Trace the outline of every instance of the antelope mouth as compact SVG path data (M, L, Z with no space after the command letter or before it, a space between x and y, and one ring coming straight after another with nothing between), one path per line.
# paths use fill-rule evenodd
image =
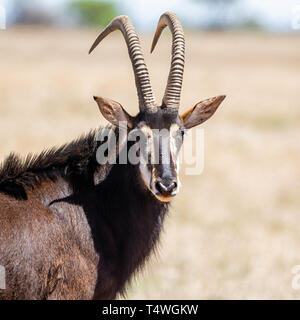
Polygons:
M176 194L167 196L159 194L154 194L157 199L162 202L166 202L164 203L170 202L174 197L175 195Z

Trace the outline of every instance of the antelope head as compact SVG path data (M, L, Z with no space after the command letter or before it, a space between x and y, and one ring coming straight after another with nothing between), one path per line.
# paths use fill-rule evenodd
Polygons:
M185 131L204 122L212 116L225 97L222 95L199 102L187 111L180 115L178 112L180 104L180 99L183 76L185 55L185 43L182 25L174 13L166 12L160 17L152 45L151 52L153 51L164 28L168 25L172 34L172 60L166 88L161 104L156 104L150 81L148 70L145 63L138 36L128 16L117 16L102 32L97 38L91 48L89 54L111 32L117 30L121 31L126 42L135 77L139 103L139 113L135 116L129 115L120 103L103 97L94 97L103 116L112 124L116 126L126 121L129 134L138 130L145 139L144 158L151 161L141 161L137 166L140 179L146 190L150 191L159 201L168 202L178 193L180 184L179 179L179 151L182 144Z

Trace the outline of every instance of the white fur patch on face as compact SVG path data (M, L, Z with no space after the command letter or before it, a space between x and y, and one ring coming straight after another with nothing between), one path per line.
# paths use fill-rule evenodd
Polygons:
M151 128L149 126L145 125L144 125L139 128L145 135L149 137L153 137L153 133Z
M180 160L178 147L176 143L176 137L177 133L180 128L178 124L172 124L170 128L170 150L171 156L175 166L175 170L177 175L177 192L178 194L181 184L179 177L180 165Z
M139 167L142 179L145 185L145 187L149 188L149 186L151 182L151 173L146 164L144 164L140 162L140 163Z
M179 173L179 152L178 147L176 143L176 139L177 133L179 129L179 125L175 124L172 124L170 128L170 150L172 159L175 165L176 172Z
M140 161L139 168L141 175L143 181L145 185L145 187L151 190L152 180L152 173L150 168L147 164L147 161L146 162L142 161ZM146 150L147 156L150 152L152 157L153 148L152 146L153 144L153 133L150 127L146 125L144 125L138 129L144 134L147 139ZM147 160L148 160L149 159L144 159Z
M140 129L145 136L147 140L146 149L147 154L151 156L150 158L153 163L155 158L155 153L154 138L152 129L148 126L147 125L143 125Z
M150 171L147 165L141 162L140 163L139 168L143 182L148 189L151 183L151 176L152 176Z

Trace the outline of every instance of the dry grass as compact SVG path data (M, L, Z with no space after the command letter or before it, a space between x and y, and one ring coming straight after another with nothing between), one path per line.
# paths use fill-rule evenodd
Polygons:
M292 267L300 262L300 164L300 110L299 106L300 60L300 41L296 36L274 36L259 34L209 34L187 34L187 57L181 110L185 110L199 100L223 93L227 94L227 99L214 117L205 124L205 170L201 176L182 176L183 189L174 202L166 224L158 258L154 258L130 289L128 298L235 298L300 298L300 292L291 289ZM2 158L12 150L16 150L23 154L39 151L46 147L63 143L92 128L104 123L92 98L93 94L103 95L119 101L133 114L138 110L133 77L125 45L119 34L114 34L102 44L92 56L87 55L88 48L96 36L97 31L29 29L8 30L0 32L0 87L1 103L0 150ZM141 38L157 98L161 97L164 90L170 59L170 38L166 34L151 57L149 53L151 37L147 35Z

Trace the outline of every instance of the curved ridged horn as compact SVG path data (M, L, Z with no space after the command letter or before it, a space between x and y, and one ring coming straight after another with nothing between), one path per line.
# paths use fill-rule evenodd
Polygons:
M124 16L119 16L113 19L109 25L105 28L97 38L89 51L90 54L96 47L107 35L116 30L120 30L122 33L126 42L129 54L134 72L138 96L139 100L139 104L140 110L151 109L156 109L154 96L150 82L150 79L147 67L145 63L139 39L135 29L130 20L129 17L122 15Z
M178 109L180 102L180 97L182 84L184 67L185 49L185 42L183 29L181 24L178 18L175 14L170 12L166 12L160 17L156 31L153 40L151 49L151 53L152 53L163 30L168 25L172 34L172 55L171 66L169 74L168 81L165 92L163 100L163 106L170 108Z

